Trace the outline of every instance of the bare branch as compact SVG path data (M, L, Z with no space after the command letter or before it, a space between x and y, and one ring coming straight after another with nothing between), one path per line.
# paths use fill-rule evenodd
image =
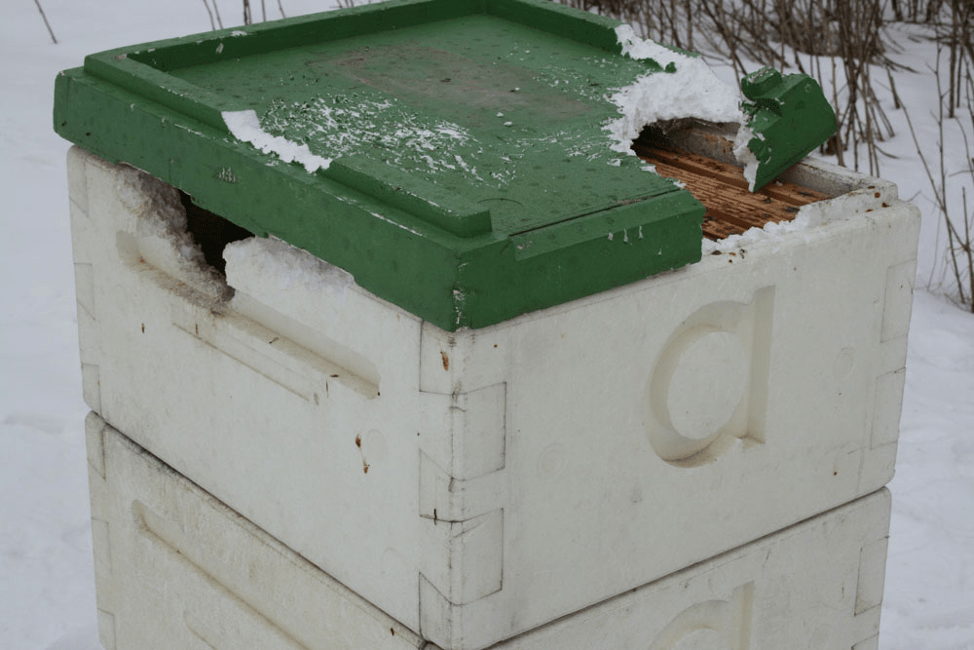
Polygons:
M35 0L35 3L41 15L41 16L54 44L58 43L56 38L50 25L47 19L44 11L40 3L40 0Z
M216 24L214 20L214 17L207 0L202 0L209 16L210 21L212 30L216 30Z

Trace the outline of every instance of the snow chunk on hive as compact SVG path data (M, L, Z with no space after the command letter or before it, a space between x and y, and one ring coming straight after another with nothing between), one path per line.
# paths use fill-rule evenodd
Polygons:
M229 289L220 273L208 264L201 249L188 229L188 220L178 189L140 170L121 164L115 177L115 192L126 211L137 218L135 238L128 242L120 241L120 245L129 246L131 254L176 277L184 278L196 289L211 297L226 300L229 296Z
M778 222L769 222L760 227L753 227L738 235L732 235L716 241L702 238L702 256L718 252L725 253L765 245L771 246L775 252L788 245L789 237L809 238L821 226L832 223L857 219L871 212L877 207L875 193L875 189L857 189L826 200L817 201L803 205L793 220Z
M614 141L613 150L629 154L632 142L646 126L660 121L691 118L717 123L735 122L741 123L745 120L740 108L740 97L737 90L721 82L700 57L688 56L637 36L629 25L621 25L615 30L624 54L636 59L653 59L664 68L673 63L676 72L655 72L640 77L635 83L616 92L611 98L623 116L609 124L608 128Z
M354 283L353 276L340 268L326 262L306 251L273 237L264 238L254 237L227 244L222 255L227 263L227 276L232 287L262 285L272 292L285 292L293 288L299 288L315 294L343 295L348 287Z
M331 163L331 159L321 157L312 153L306 144L299 144L280 136L275 136L267 132L261 127L258 116L254 110L245 110L241 111L227 111L222 113L223 120L233 136L242 141L250 143L265 153L274 153L285 162L298 162L304 166L308 173L313 173L319 169L327 169Z
M733 146L733 154L738 161L744 164L743 174L748 183L748 188L750 192L754 192L756 178L759 162L757 158L748 146L751 140L755 137L764 140L763 135L754 133L751 128L746 125L742 125L738 131Z

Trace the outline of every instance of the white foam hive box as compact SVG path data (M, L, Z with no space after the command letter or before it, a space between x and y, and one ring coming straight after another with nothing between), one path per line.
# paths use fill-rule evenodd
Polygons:
M180 209L174 191L155 179L72 148L69 173L85 399L91 408L140 445L395 619L445 648L481 649L878 490L893 476L919 218L916 209L898 200L893 185L820 165L799 167L805 186L849 193L811 208L828 217L808 229L755 241L737 255L714 254L689 267L479 330L442 331L358 288L337 270L274 241L253 241L228 252L227 283L195 261L177 230Z
M87 423L100 636L107 650L186 648L336 649L376 649L435 648L151 455L91 413ZM790 648L876 650L889 522L889 493L883 490L497 645L496 650L629 650L636 647L654 650L725 648L732 650Z

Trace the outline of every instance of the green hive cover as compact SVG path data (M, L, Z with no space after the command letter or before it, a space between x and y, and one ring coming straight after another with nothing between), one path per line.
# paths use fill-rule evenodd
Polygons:
M703 206L673 182L648 171L640 160L616 147L604 127L620 114L610 94L650 74L671 74L654 60L623 56L614 21L542 0L400 0L124 48L85 57L84 67L66 71L57 77L54 122L58 134L109 160L130 163L185 191L200 205L261 236L274 235L352 273L360 286L443 328L480 327L611 288L699 260Z

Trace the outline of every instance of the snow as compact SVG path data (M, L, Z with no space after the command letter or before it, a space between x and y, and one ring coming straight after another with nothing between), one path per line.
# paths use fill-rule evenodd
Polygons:
M130 242L131 254L141 256L159 268L167 269L172 259L179 268L169 270L174 274L191 280L194 287L212 297L227 295L230 291L223 277L207 263L202 250L187 230L187 218L178 190L142 171L131 167L124 167L115 182L115 189L121 201L129 212L140 216L138 236L139 242Z
M252 143L266 153L273 153L286 162L299 161L310 173L319 168L327 169L332 160L313 155L307 143L297 143L280 134L299 133L310 142L317 151L326 151L333 155L333 159L374 148L393 154L388 163L407 170L435 172L456 169L455 160L466 170L470 166L452 152L456 146L476 140L463 126L444 120L436 120L431 123L394 98L370 99L359 96L351 103L345 96L327 98L317 97L309 102L288 103L280 100L272 102L269 110L260 118L255 111L226 112L223 116L234 137Z
M22 650L97 650L97 637L83 424L87 407L82 403L77 345L77 326L64 159L69 145L52 132L50 114L55 73L80 64L87 53L209 29L205 5L197 0L77 2L73 0L41 0L60 44L52 45L34 2L7 3L0 26L0 84L4 95L0 107L0 186L6 230L0 241L0 296L6 306L0 318L0 542L0 648ZM898 159L883 159L883 176L899 183L901 196L914 199L925 213L896 477L890 486L894 496L880 650L964 650L974 646L974 317L924 287L937 289L943 268L943 235L933 214L930 189L901 114L887 107L898 136L882 145ZM929 117L937 95L928 68L935 48L902 27L902 50L893 56L919 72L898 71L895 84L908 103L921 140L932 157L940 135ZM947 163L966 170L958 125L951 123L945 135ZM321 9L320 1L282 0L289 16ZM734 81L728 69L716 69L726 84ZM239 5L223 2L225 20ZM959 189L948 198L959 211Z
M227 274L233 284L241 285L258 283L261 277L273 282L273 291L282 292L298 285L309 293L326 294L332 297L341 297L354 282L354 278L347 272L281 240L273 237L263 238L253 237L229 244L224 248L223 256L227 263ZM248 273L248 278L233 283L234 277L242 272Z
M760 245L772 254L780 248L778 244L783 235L805 231L825 224L848 219L859 218L876 207L871 191L865 194L860 190L846 193L825 201L809 203L801 207L793 219L779 222L770 221L761 227L752 227L739 235L732 235L716 241L704 238L701 247L703 256L717 251L723 253L754 249ZM801 236L811 236L807 233Z
M622 116L607 127L613 140L612 150L631 154L630 144L640 133L645 126L658 122L687 118L694 118L715 123L741 123L745 120L740 108L741 98L736 86L727 84L720 80L702 58L685 55L635 35L631 27L624 25L616 29L617 36L625 54L637 59L652 59L665 69L672 64L675 68L675 72L658 72L645 75L629 86L613 94L611 100L617 105Z
M243 110L222 112L222 118L232 134L239 140L250 143L265 153L274 153L284 162L298 162L304 166L308 173L313 173L319 169L327 169L332 161L312 153L307 145L293 142L281 136L276 136L266 132L261 126L255 110Z
M746 125L742 125L739 129L736 135L733 147L733 153L737 161L744 164L744 176L748 183L748 189L753 192L756 181L756 176L759 164L758 159L748 146L751 140L756 136L750 127ZM764 135L757 134L762 140Z

